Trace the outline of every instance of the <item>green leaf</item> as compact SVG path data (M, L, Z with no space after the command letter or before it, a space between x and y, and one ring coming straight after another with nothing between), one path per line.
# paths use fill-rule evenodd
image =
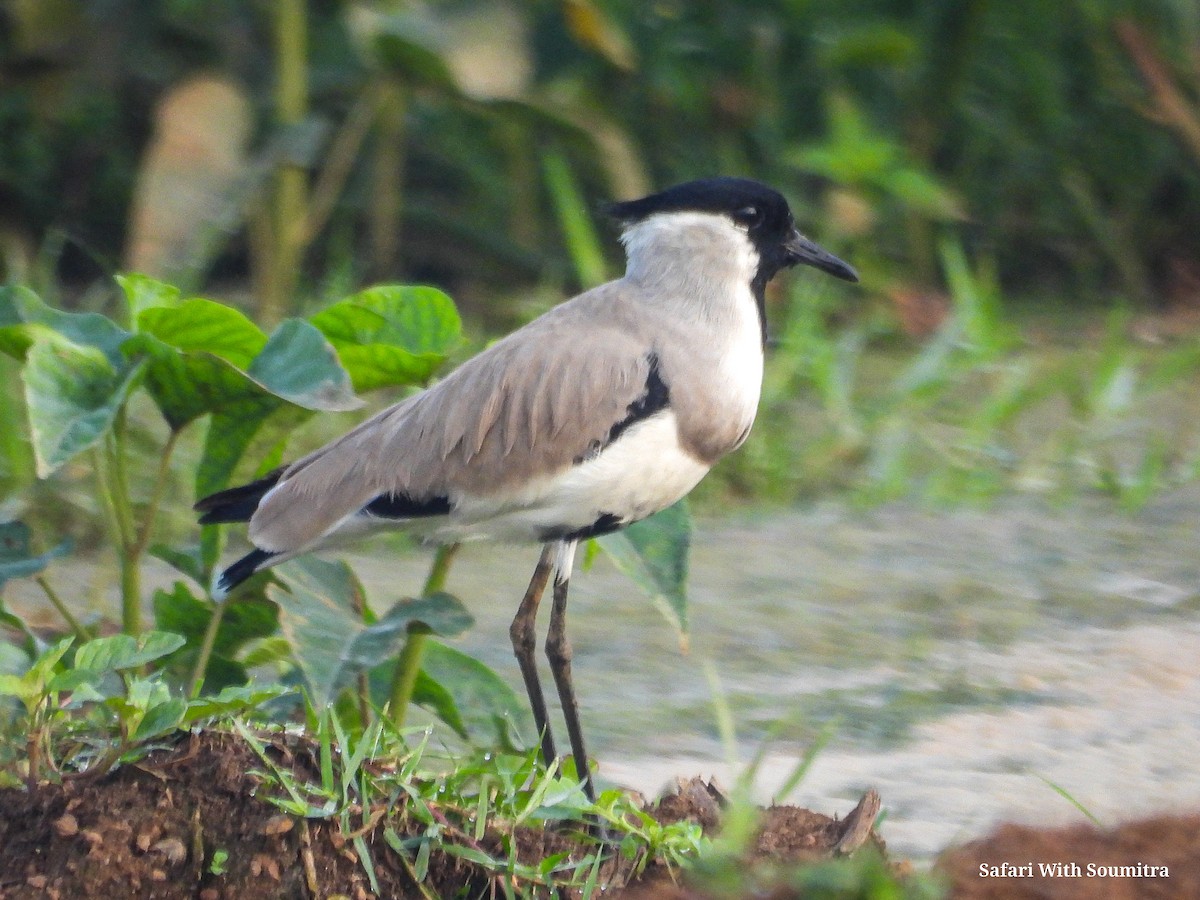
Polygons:
M55 677L54 671L74 641L73 637L67 637L42 651L27 670L21 676L11 673L0 674L0 696L14 696L20 699L29 713L42 701Z
M98 673L86 669L72 668L56 673L49 681L47 687L50 692L74 692L73 700L106 699L120 689L120 682L108 677L111 673ZM113 687L109 689L110 682Z
M118 412L136 385L142 370L142 364L125 361L118 367L97 348L75 343L59 336L43 334L28 349L22 375L39 478L45 478L71 458L98 443L109 429Z
M499 675L483 663L434 639L426 641L421 672L449 695L460 714L463 728L474 743L484 746L508 746L511 732L520 730L515 726L531 722L527 705ZM430 702L431 697L422 690L422 682L419 678L413 700L439 714L439 705Z
M185 639L180 635L159 631L149 631L136 637L122 634L90 640L78 648L75 659L75 668L100 673L135 668L167 655L184 645Z
M44 570L51 560L66 554L71 550L71 543L67 541L44 553L36 556L32 555L30 543L30 530L25 523L18 521L0 523L0 590L9 579L30 576Z
M349 676L343 664L342 653L364 627L360 613L362 590L349 567L343 562L331 563L306 555L276 567L274 573L280 584L270 584L267 589L267 596L279 606L280 630L291 646L293 658L308 688L313 704L321 709L332 701Z
M373 33L366 35L371 52L377 61L388 70L402 76L407 80L453 94L458 92L457 84L452 71L436 50L428 46L420 26L413 23L410 16L392 15L388 16L372 16L368 26Z
M130 335L109 318L96 313L67 313L47 306L29 287L0 285L0 352L22 359L39 337L56 334L75 344L96 349L106 357L112 365L119 366L122 362L121 347Z
M13 674L4 673L0 675L0 696L8 696L15 697L24 701L28 692L28 688L22 678Z
M282 323L272 334L261 352L250 365L248 374L274 394L299 406L314 410L339 411L357 408L363 403L353 392L350 377L342 366L333 347L319 330L310 323L300 319L291 319Z
M418 625L444 637L455 637L474 625L474 619L458 599L445 592L437 592L421 598L400 600L383 616L360 632L350 644L345 662L356 671L365 671L398 654L404 644L411 629Z
M141 351L147 358L146 388L169 426L176 431L209 412L231 405L247 394L254 396L266 394L230 362L207 353L182 353L149 334L140 334L131 339L128 349Z
M313 316L310 321L334 343L381 343L402 348L414 353L430 353L443 354L454 346L461 336L461 322L452 300L440 290L426 286L380 285L362 291L328 307Z
M460 633L474 621L458 600L447 594L436 594L415 600L401 600L371 626L364 621L365 600L361 586L345 562L328 563L312 557L302 557L277 567L274 571L281 584L268 586L267 595L279 606L280 630L292 647L292 655L308 687L314 705L320 708L332 702L357 673L367 671L398 653L408 635L409 628L417 626L451 635Z
M153 544L149 549L150 555L166 563L201 586L206 584L204 563L201 554L201 548L197 543L181 549L162 544Z
M332 347L314 327L297 318L283 323L269 339L239 311L215 302L198 298L189 300L175 308L152 308L141 313L136 346L151 357L146 385L169 424L177 429L207 412L261 419L285 402L312 410L346 410L362 405L352 391L349 377L338 361Z
M352 392L350 378L339 362L332 347L314 327L300 320L291 320L281 325L266 343L236 387L226 381L221 388L215 388L211 406L214 412L196 477L197 496L202 496L225 487L238 463L261 431L265 431L271 440L280 441L306 417L308 410L334 411L355 408L362 403Z
M237 716L244 717L249 714L262 714L262 707L269 702L290 692L291 688L281 685L260 686L256 685L239 685L224 688L217 695L200 698L189 703L184 718L184 723L188 725L208 718Z
M622 531L598 538L600 546L622 572L629 576L654 602L667 620L678 632L682 644L686 645L688 627L686 586L692 523L686 502L681 500L671 507Z
M412 699L412 703L426 708L463 738L469 738L468 730L451 692L424 672L420 671L414 684ZM376 690L376 679L372 680L372 695L380 697L381 701L387 701L395 665L384 667L387 676L378 680L380 689Z
M545 151L543 158L544 179L559 220L561 232L580 283L585 287L593 287L607 280L607 268L603 247L597 234L589 205L584 199L579 185L565 154L559 148Z
M977 354L986 358L998 355L1012 348L1017 342L1016 332L1005 318L1002 298L993 267L983 263L973 271L960 244L948 238L940 243L941 257L954 308L955 319L959 324L968 347Z
M246 597L225 603L225 610L213 644L213 652L232 658L246 643L273 635L278 628L278 610L274 604L264 598ZM190 647L197 647L208 628L214 609L212 604L195 596L183 582L176 582L171 593L161 590L156 591L153 600L157 629L181 635Z
M137 323L142 312L152 308L172 308L178 306L180 299L180 292L178 288L143 274L135 273L128 273L114 277L125 296L129 323Z
M442 292L430 287L387 285L368 289L330 306L311 317L311 323L328 338L351 377L356 391L424 383L444 360L446 352L458 341L461 333L461 322L452 301Z
M244 653L241 658L242 665L248 669L260 666L272 665L290 659L290 646L285 638L278 636L274 636L261 639L251 645Z
M181 724L187 709L187 704L182 698L172 697L156 703L147 709L132 736L134 741L144 741L174 732Z
M137 318L138 334L127 343L126 352L142 352L148 359L146 381L148 391L171 428L177 431L204 414L213 413L208 439L197 473L197 492L201 496L226 486L234 469L265 423L272 421L290 431L305 417L299 410L337 411L355 408L362 403L353 393L350 376L342 367L331 344L313 325L298 319L285 321L269 338L241 312L223 304L194 297L173 306L152 306L141 310Z
M278 608L263 597L243 595L227 604L215 636L208 669L205 674L204 684L206 692L214 692L233 685L243 685L247 679L245 668L236 658L246 644L268 637L278 630ZM176 671L190 672L214 612L213 604L198 597L183 582L176 582L170 592L161 589L155 592L153 601L157 629L181 635L186 640L167 663Z
M240 369L246 369L267 344L267 335L237 309L217 302L201 298L193 298L171 307L156 307L143 310L136 319L138 332L153 336L175 350L193 353L207 353L220 357Z
M455 856L484 867L490 870L502 869L504 865L481 850L476 849L446 841L438 848L443 852L449 855Z
M196 473L196 497L202 497L224 488L249 448L262 438L263 433L284 435L310 416L310 412L283 404L268 395L259 394L245 397L240 401L223 407L213 415L209 425L201 458Z
M74 642L74 637L66 637L46 649L39 655L26 675L26 677L32 678L43 684L47 682L50 675Z

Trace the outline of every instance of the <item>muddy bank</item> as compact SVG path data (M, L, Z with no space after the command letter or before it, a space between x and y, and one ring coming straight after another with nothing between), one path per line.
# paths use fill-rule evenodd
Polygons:
M236 735L210 733L182 738L177 745L94 781L82 777L32 790L0 790L0 897L20 900L101 897L211 900L350 897L420 898L423 888L445 896L503 893L495 878L464 859L434 850L423 886L414 881L412 867L386 844L385 828L401 839L420 833L400 808L389 811L360 832L371 854L380 892L374 893L352 843L334 822L292 818L258 797L260 758ZM971 900L990 898L1112 899L1200 897L1200 814L1143 820L1107 830L1081 825L1056 830L1004 825L986 837L946 851L934 867L950 897ZM868 827L877 806L838 819L797 807L783 806L762 810L761 827L744 862L749 895L788 900L804 895L785 881L750 880L757 866L819 861L844 852L887 855L887 848ZM635 878L629 861L616 852L599 872L607 897L670 900L710 900L703 877L675 879L655 865ZM571 833L551 828L489 829L473 848L504 858L504 840L513 841L520 862L534 864L555 854L590 853ZM722 797L710 787L694 779L650 809L661 822L689 820L719 834ZM318 778L310 748L298 741L277 739L268 750L274 763L306 779ZM904 879L912 867L894 857L884 865Z
M262 761L240 737L220 732L186 736L176 745L93 781L81 776L31 790L0 790L0 897L21 900L102 897L211 900L349 897L423 898L431 891L443 896L504 895L494 876L464 858L435 850L429 855L427 876L418 884L411 859L404 859L390 847L384 833L391 828L393 842L422 834L425 825L408 817L403 806L383 811L358 832L369 851L380 891L374 893L351 839L334 821L303 819L286 815L256 795ZM839 820L790 806L767 810L749 860L784 862L821 859L869 845L882 854L884 846L869 829L878 808L878 799L868 813ZM585 856L596 849L567 831L550 827L492 827L476 842L447 814L444 839L500 859L509 857L505 844L511 840L519 862L534 865L559 853ZM612 851L597 873L608 897L661 896L675 883L671 874L653 863L641 874L633 873L634 861ZM660 822L693 821L710 831L719 827L721 796L695 780L648 809ZM266 746L273 763L305 780L319 780L313 748L301 740L278 738Z

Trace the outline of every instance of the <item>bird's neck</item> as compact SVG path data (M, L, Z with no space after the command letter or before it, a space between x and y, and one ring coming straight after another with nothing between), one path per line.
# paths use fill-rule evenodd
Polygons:
M653 302L680 304L689 309L680 311L720 323L743 317L743 299L751 295L751 286L759 267L759 256L746 234L725 217L698 212L672 212L652 216L629 227L622 236L627 254L626 280L639 286Z

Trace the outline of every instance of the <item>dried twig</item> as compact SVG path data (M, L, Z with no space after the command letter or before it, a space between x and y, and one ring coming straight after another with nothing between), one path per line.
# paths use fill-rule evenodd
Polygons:
M838 855L847 855L852 853L864 844L870 836L872 828L881 808L881 801L878 792L871 788L866 791L855 808L849 813L844 821L842 834L834 847L834 853Z
M312 846L311 833L307 819L300 819L300 850L301 860L305 876L306 886L311 897L315 900L320 900L320 892Z

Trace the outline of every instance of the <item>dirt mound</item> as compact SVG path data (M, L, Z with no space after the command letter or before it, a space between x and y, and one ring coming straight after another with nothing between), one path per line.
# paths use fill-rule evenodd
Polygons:
M336 850L325 825L297 823L253 795L260 780L248 773L263 766L249 746L232 735L217 733L193 736L172 750L160 752L94 782L83 778L39 786L34 791L0 791L0 893L6 898L140 897L149 898L302 897L307 894L306 869L314 869L320 884L339 884L353 896L366 879L359 865Z
M200 898L206 900L371 896L368 878L348 836L334 822L290 817L256 795L262 761L241 737L216 732L193 735L96 780L79 777L29 790L0 790L0 898ZM964 900L988 898L1200 898L1200 815L1146 819L1106 831L1086 826L1047 830L1005 825L986 838L945 852L936 866L951 886L950 896ZM749 861L791 862L824 859L868 843L883 857L884 847L870 827L878 810L879 797L870 791L853 813L840 821L795 806L764 809ZM384 833L391 826L393 842L417 833L402 815L375 818L363 833L383 898L423 897L409 864L387 845ZM665 870L652 867L638 879L631 878L631 863L616 853L599 876L612 886L606 896L630 900L704 898L702 885L676 885ZM520 862L535 864L553 855L591 852L569 832L532 827L501 836L490 829L476 849L505 858L504 841L511 841ZM719 826L725 800L714 786L692 779L649 810L660 822L693 821L711 833ZM496 876L462 858L435 851L430 856L426 885L444 896L485 894ZM320 780L311 747L299 739L279 737L267 747L272 763L306 781ZM776 888L768 893L775 900L800 895Z
M347 837L334 822L289 817L255 795L263 762L241 738L220 732L195 735L98 779L76 778L26 791L0 791L0 897L13 900L80 897L199 898L206 900L323 897L338 894L357 899L371 896L368 878ZM788 861L817 858L875 839L869 828L878 809L878 798L870 793L856 812L841 822L801 809L780 806L765 811L755 857ZM381 896L393 898L423 897L409 866L384 840L385 825L407 838L400 817L388 816L362 832L372 857ZM715 789L697 780L685 784L650 811L662 822L693 821L710 830L717 824L723 799ZM427 885L445 896L456 896L465 885L471 897L486 891L493 876L463 859L436 851L430 855ZM591 852L568 833L539 828L519 830L510 837L521 862L534 864L557 853ZM307 780L320 780L308 747L279 738L268 747L273 762ZM652 867L623 895L667 897L673 889L668 873ZM614 886L630 880L630 862L616 853L599 876ZM501 835L490 833L477 845L480 850L505 858Z

